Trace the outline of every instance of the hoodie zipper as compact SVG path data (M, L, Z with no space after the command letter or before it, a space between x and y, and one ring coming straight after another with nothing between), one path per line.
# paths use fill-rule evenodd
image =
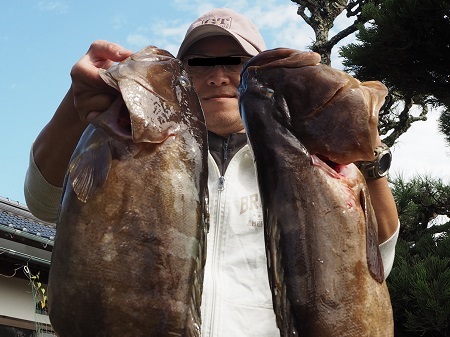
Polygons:
M224 178L226 164L228 160L228 148L230 137L229 135L223 142L222 149L223 150L222 155L223 162L221 166L221 175L219 178L219 183L218 187L219 191L223 191L224 190L225 178L225 176Z
M230 136L228 136L226 140L225 138L222 145L222 157L223 161L219 171L218 192L218 197L217 204L218 202L216 217L216 224L214 230L214 241L212 254L211 275L212 280L212 284L210 308L210 333L215 333L216 328L215 326L216 324L214 316L216 312L216 303L217 299L216 288L219 286L216 284L218 281L216 276L217 268L217 255L219 250L219 246L220 218L222 203L221 197L223 192L225 188L225 178L224 176L225 172L226 164L228 160L228 151Z

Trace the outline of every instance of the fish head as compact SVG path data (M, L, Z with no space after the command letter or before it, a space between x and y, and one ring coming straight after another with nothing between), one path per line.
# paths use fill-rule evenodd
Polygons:
M249 98L263 98L258 104L262 105L260 111L271 112L274 123L278 123L291 132L305 147L312 154L316 154L342 165L361 160L373 160L378 122L378 112L383 104L388 89L379 81L361 82L344 72L319 63L320 55L313 52L305 52L284 48L279 48L263 52L253 58L245 65L241 75L240 96L244 96L239 103L243 112ZM252 99L251 105L257 100Z
M188 129L193 117L203 117L199 101L192 84L180 61L167 51L153 46L148 46L107 70L101 69L99 73L106 83L120 91L122 104L118 103L116 108L112 107L110 113L101 117L95 122L117 136L130 139L135 143L160 143L168 138ZM124 135L125 123L124 110L128 116L128 136Z

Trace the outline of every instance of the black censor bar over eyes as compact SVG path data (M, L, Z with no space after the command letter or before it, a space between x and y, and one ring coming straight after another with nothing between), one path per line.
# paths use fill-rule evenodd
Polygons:
M188 65L191 66L206 66L227 65L237 65L241 64L242 60L242 57L234 56L229 56L225 57L210 57L206 58L200 57L196 57L189 59L188 60Z

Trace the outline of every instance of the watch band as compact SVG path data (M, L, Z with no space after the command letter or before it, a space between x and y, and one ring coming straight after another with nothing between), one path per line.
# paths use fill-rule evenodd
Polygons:
M392 158L392 154L389 147L385 144L383 142L381 146L377 146L374 150L375 159L372 161L363 161L356 163L357 166L360 170L364 176L366 180L378 179L387 175L391 164Z

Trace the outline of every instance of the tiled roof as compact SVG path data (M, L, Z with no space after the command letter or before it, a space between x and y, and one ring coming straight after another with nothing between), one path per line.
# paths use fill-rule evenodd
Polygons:
M29 239L38 241L47 240L52 246L56 231L55 224L45 222L33 216L25 205L10 200L6 198L0 197L0 231L14 231L14 234L26 236Z

